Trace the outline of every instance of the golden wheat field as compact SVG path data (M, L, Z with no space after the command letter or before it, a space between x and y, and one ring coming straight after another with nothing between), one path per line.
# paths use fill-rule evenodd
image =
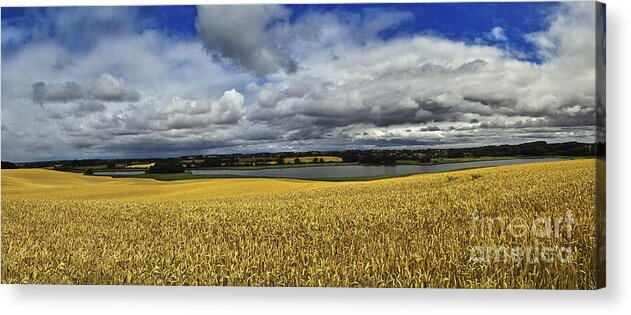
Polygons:
M587 289L596 287L594 222L595 159L585 159L498 167L362 182L323 182L275 179L224 179L163 182L147 179L114 179L45 170L2 170L2 283L109 284L267 286L523 288ZM475 217L508 219L518 217L528 222L540 218L572 218L571 238L563 230L558 237L542 237L529 230L522 235L501 232L498 228L483 232L474 221ZM571 253L571 260L555 259L551 262L506 259L482 261L471 258L474 246L521 248L564 247Z

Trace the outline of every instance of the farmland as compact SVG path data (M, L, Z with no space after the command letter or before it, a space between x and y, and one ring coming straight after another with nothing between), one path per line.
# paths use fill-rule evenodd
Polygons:
M314 161L314 159L319 161L322 160L322 162L326 163L330 162L339 163L343 162L343 159L339 157L331 156L299 156L301 157L291 158L284 158L284 163L288 164L295 163L296 160L299 160L301 164L302 163L309 163Z
M596 287L595 260L595 159L517 165L413 176L365 182L330 182L257 178L234 178L169 181L135 178L107 178L38 169L2 170L2 283L133 284L160 285L297 286L370 287L431 287L588 289ZM571 234L542 238L530 231L520 236L495 229L479 230L477 223L486 218L509 220L516 217L530 223L540 218L572 218ZM550 262L507 259L479 261L471 259L471 249L478 246L485 248L567 248L571 253L571 261L556 259Z
M156 163L146 163L142 164L137 164L127 165L123 167L126 169L147 169L154 165Z

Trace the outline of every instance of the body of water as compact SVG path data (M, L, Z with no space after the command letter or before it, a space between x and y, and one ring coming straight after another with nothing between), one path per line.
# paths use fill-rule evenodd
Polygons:
M225 170L221 169L205 170L190 170L191 174L210 175L232 175L248 177L270 177L304 179L345 178L352 178L374 176L396 176L427 173L433 173L466 169L473 168L519 164L556 161L565 160L564 158L538 158L536 159L518 159L470 162L430 165L403 165L381 166L359 165L350 165L284 168L263 169L255 170Z

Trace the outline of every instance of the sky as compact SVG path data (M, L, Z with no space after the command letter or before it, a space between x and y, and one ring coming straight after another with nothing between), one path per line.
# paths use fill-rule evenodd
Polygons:
M595 12L593 2L467 3L407 4L187 6L2 8L1 137L2 160L23 161L66 159L164 157L184 155L325 150L468 147L544 140L550 142L594 142L596 105Z

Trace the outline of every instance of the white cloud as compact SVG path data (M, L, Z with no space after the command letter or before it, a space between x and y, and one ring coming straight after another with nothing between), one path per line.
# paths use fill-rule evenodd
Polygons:
M539 54L548 61L561 62L574 65L586 66L587 65L594 67L595 51L595 4L592 2L573 2L562 5L558 14L552 17L550 27L544 31L529 34L525 37L537 46Z
M121 102L125 101L130 102L135 102L139 100L140 96L138 92L132 89L125 87L124 82L122 78L117 78L108 73L105 73L91 85L88 94L91 98L104 101L110 101Z
M190 128L202 128L214 124L233 124L238 122L243 117L244 111L244 95L233 89L224 92L222 96L216 101L205 100L190 100L179 98L174 98L171 103L159 110L155 116L148 112L144 113L140 120L151 120L157 123L154 128L159 131L165 128L181 129Z
M253 111L251 118L265 123L287 126L291 134L317 139L322 137L339 138L349 135L379 139L385 134L372 132L384 128L396 128L431 124L440 128L440 141L452 141L455 132L449 131L449 127L475 120L483 128L504 128L503 132L509 133L510 128L525 127L540 128L529 132L545 138L547 133L565 134L561 127L589 128L594 122L594 64L578 62L593 54L593 29L589 22L591 6L566 4L553 21L549 31L537 33L540 38L554 37L561 47L571 46L562 58L557 56L542 65L511 59L511 53L500 48L482 45L470 45L441 38L423 35L386 41L374 40L366 45L349 45L347 41L334 43L325 50L316 51L300 62L303 70L291 75L277 74L258 89L258 109ZM400 134L407 139L427 140L427 135ZM566 42L585 43L590 40L592 44L587 44L579 50ZM562 33L568 20L572 20L572 32ZM503 29L495 29L497 39L504 37ZM578 59L567 62L574 54ZM493 121L511 122L507 124L498 124Z
M244 102L244 96L238 92L234 89L225 92L222 96L217 102L213 104L211 112L214 117L213 122L221 124L227 124L234 123L238 122L241 118L244 112L243 106Z
M497 26L493 28L490 33L491 38L498 41L507 41L508 39L505 34L504 29L501 27Z

